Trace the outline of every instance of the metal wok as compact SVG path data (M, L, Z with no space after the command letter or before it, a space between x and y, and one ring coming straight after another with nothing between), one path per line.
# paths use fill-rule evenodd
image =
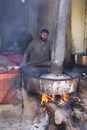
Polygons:
M26 66L23 71L23 73L24 85L28 92L39 94L44 94L42 93L51 94L49 95L53 94L60 95L60 94L71 93L75 91L76 91L78 85L79 77L80 76L76 76L76 75L72 77L73 76L70 76L63 74L63 78L59 77L61 78L55 77L54 79L53 77L49 78L49 75L47 78L47 75L51 74L50 73L50 65L52 64L48 63L46 63L42 64L43 65L39 64L34 66Z

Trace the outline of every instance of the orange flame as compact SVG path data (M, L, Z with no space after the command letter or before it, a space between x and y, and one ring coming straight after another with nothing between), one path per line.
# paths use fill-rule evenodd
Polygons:
M70 95L71 94L62 94L61 97L64 101L68 99Z
M41 104L46 103L49 101L54 101L55 99L55 95L53 93L52 95L42 94L41 97L42 95L42 99ZM68 100L68 99L70 95L71 94L64 94L60 95L61 97L61 99L60 99L58 104L60 105L64 104L64 101Z
M51 95L43 94L41 96L42 99L41 104L46 103L49 101L54 101L55 99L55 95ZM44 107L42 109L43 111L43 115L46 111L46 108Z
M42 99L41 104L44 103L46 103L51 100L54 101L55 99L55 95L53 93L52 95L42 94Z
M68 100L68 99L70 95L71 94L63 94L62 93L61 98L59 102L59 106L60 105L64 104L64 101Z

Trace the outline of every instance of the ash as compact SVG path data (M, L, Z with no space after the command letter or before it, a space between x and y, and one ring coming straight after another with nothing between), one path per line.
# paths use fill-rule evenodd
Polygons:
M46 114L41 116L41 118L40 123L36 123L30 126L26 125L28 126L23 130L46 130L46 128L49 123L49 117L46 111Z

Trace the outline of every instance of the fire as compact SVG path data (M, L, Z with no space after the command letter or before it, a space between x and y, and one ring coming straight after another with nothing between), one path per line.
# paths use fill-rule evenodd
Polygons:
M64 101L68 99L70 95L68 94L62 94L61 97Z
M51 100L52 101L56 100L55 99L55 95L53 93L52 95L42 94L42 99L41 104L44 103L46 103Z
M70 95L71 94L63 94L62 93L61 98L59 102L59 106L60 105L64 104L64 101L68 100L68 99Z
M52 94L53 95L42 94L41 97L42 95L41 99L42 97L41 104L46 103L49 101L53 101L56 100L56 95ZM58 103L60 105L64 104L65 101L68 100L68 99L70 95L71 94L63 94L59 96L61 97L61 98Z
M54 94L52 95L43 94L41 95L42 101L41 99L41 104L46 103L49 101L54 101L55 99L55 95ZM46 111L46 107L42 107L44 108L42 109L44 114Z

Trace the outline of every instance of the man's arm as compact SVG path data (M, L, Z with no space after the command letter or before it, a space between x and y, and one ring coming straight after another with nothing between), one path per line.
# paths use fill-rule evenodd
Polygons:
M25 50L24 54L21 65L24 66L22 65L26 64L26 60L28 55L32 52L33 48L33 44L32 41L26 50Z
M27 53L24 53L23 59L22 62L25 63L27 57Z

